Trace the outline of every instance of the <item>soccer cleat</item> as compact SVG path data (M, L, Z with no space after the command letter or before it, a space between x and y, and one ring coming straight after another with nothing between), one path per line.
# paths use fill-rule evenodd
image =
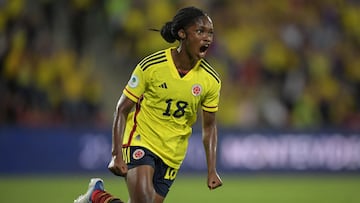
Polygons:
M90 181L87 192L85 194L81 195L75 200L74 199L74 203L92 203L91 198L92 193L96 190L104 190L103 180L99 178L92 178Z

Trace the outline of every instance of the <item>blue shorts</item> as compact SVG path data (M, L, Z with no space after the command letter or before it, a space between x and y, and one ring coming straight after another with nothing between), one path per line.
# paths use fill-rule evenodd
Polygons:
M156 155L149 150L143 147L135 146L131 146L122 150L127 152L128 156L127 156L129 160L127 160L128 169L131 169L141 165L148 165L152 166L155 170L154 172L153 183L155 191L161 196L166 197L167 193L168 193L170 188L176 177L178 170L170 167L166 164Z

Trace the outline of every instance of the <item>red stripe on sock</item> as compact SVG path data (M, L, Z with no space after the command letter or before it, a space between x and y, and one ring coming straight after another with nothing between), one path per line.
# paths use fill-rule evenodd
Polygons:
M94 190L94 191L91 196L91 200L92 202L96 202L96 201L101 195L102 194L105 192L101 190Z

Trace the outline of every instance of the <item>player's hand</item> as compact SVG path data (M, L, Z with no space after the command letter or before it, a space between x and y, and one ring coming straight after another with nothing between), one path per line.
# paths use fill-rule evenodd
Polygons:
M211 190L215 189L219 187L223 184L221 179L217 173L218 172L213 172L208 174L208 188Z
M118 156L114 155L111 160L109 164L108 163L108 168L114 175L121 176L125 177L128 171L128 169L127 165L123 160L121 156Z

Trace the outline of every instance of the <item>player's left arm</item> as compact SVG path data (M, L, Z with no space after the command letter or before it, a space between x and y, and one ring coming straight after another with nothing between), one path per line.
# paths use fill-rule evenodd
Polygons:
M207 183L210 190L214 189L221 186L222 185L222 181L217 172L216 167L216 160L217 138L217 132L216 117L216 113L214 112L210 112L203 110L202 113L202 136L204 148L205 150L207 163L208 171Z

